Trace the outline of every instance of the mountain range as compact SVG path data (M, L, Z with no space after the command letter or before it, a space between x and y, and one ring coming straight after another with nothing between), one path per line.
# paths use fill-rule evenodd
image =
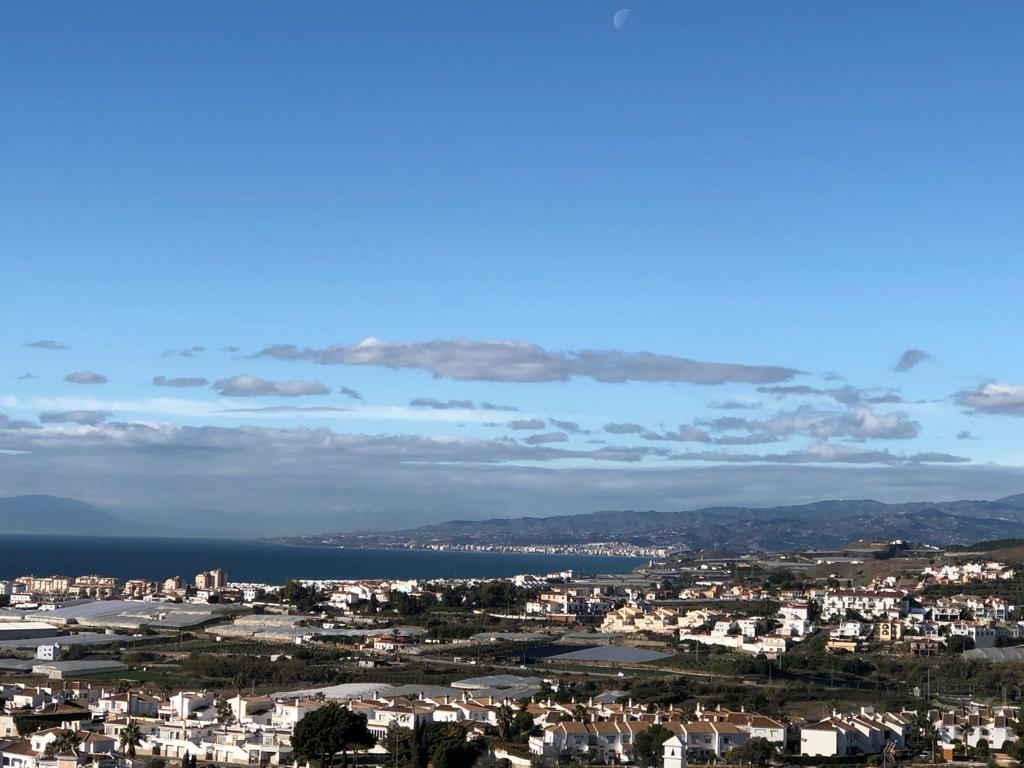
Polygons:
M539 544L568 545L605 541L664 546L680 550L783 551L835 547L864 539L891 541L900 539L937 545L961 544L1024 536L1024 493L992 501L974 500L889 504L871 500L828 500L799 505L768 507L711 507L688 511L655 511L611 510L575 515L458 520L400 531L323 534L284 538L292 543L326 543L360 546L389 545L470 544L520 545ZM0 498L0 533L123 535L161 535L157 531L78 500L46 495L24 495Z
M137 525L119 518L88 503L74 499L47 495L21 495L9 497L0 497L0 533L63 534L112 535L127 534L137 532Z
M597 541L614 541L671 546L680 549L726 549L736 551L779 551L840 546L860 539L891 540L901 539L938 545L959 544L1024 535L1024 493L992 501L974 500L888 504L872 500L829 500L800 505L763 508L739 507L716 507L674 512L646 511L601 511L588 514L547 517L500 518L481 521L455 521L412 529L388 537L405 537L425 543L569 544Z

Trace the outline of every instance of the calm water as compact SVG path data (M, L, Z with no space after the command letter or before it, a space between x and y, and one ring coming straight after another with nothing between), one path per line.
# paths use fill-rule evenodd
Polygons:
M10 579L22 575L66 575L99 574L124 579L137 578L160 580L176 575L191 580L197 573L217 567L223 568L231 581L280 584L291 578L305 579L484 577L508 576L523 573L545 573L571 569L578 574L631 572L641 561L623 557L447 552L306 547L248 541L214 539L91 537L27 535L0 535L0 579Z

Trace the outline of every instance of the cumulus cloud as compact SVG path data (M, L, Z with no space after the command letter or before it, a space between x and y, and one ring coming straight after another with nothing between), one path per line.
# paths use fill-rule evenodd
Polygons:
M44 424L70 423L89 426L95 426L108 420L113 414L107 411L99 410L74 410L59 412L44 412L39 415L39 421Z
M958 432L955 436L957 440L976 440L981 439L976 436L970 431L965 430Z
M879 413L869 407L857 407L842 411L819 410L809 406L803 406L791 411L782 411L767 419L749 419L728 417L699 422L704 426L716 431L742 431L780 437L802 434L817 438L845 438L857 440L876 439L908 439L916 437L920 432L920 424L901 412Z
M932 359L931 355L922 350L914 348L911 348L904 351L899 357L894 365L894 370L898 372L905 372L912 369L921 363L926 361Z
M18 380L32 380L37 378L33 373L29 372L25 372L17 377Z
M568 442L569 438L565 433L559 432L551 432L532 435L526 438L525 441L528 445L537 445L555 443L561 443Z
M611 434L642 434L646 429L641 424L626 422L614 422L603 425L604 431Z
M7 430L14 432L25 430L29 430L38 428L36 424L25 420L18 420L12 419L5 414L0 413L0 430Z
M437 410L475 410L475 405L472 401L466 400L451 400L443 401L433 398L414 398L409 403L409 407L420 408L427 408Z
M96 384L104 384L108 382L108 378L104 375L89 371L77 371L69 374L64 377L64 381L77 384L95 385Z
M238 346L230 345L229 346L221 347L220 350L221 352L230 353L236 353L240 351L240 349Z
M303 381L294 380L290 381L271 381L248 375L238 375L217 381L211 386L222 396L267 396L294 397L312 395L325 395L331 392L324 384L319 382Z
M711 442L712 438L707 432L693 425L680 425L677 430L658 432L650 430L645 430L640 433L640 437L645 440L656 441L691 442Z
M756 409L760 407L760 403L756 401L734 400L718 401L709 403L709 408L720 410L745 410Z
M992 382L979 385L973 390L956 392L953 397L955 402L975 413L993 415L1002 415L1024 417L1024 386Z
M358 400L363 400L361 393L354 389L346 386L342 386L339 390L339 393L351 399Z
M518 412L519 408L510 405L496 404L488 402L482 402L479 406L481 410L499 411L510 412Z
M635 423L613 423L605 425L604 430L609 433L622 435L637 434L643 440L657 442L695 442L737 446L777 442L781 437L762 431L758 432L753 429L755 422L739 418L721 418L707 422L716 429L750 430L752 434L740 435L713 435L707 430L692 424L680 424L676 430L652 430Z
M888 465L965 463L970 462L970 458L936 452L924 452L909 454L895 454L887 450L866 450L824 442L819 442L808 448L775 454L760 454L736 453L714 450L673 454L669 458L676 461L705 461L709 462L803 464L812 463L865 464Z
M621 383L632 381L655 382L679 382L708 385L730 382L769 383L790 380L801 371L785 367L696 361L688 358L645 352L632 353L616 350L588 350L553 352L531 343L503 340L436 340L424 342L392 343L370 337L354 345L339 344L320 349L304 348L289 344L272 345L261 351L258 356L290 361L307 360L326 365L368 365L399 369L404 368L426 370L436 377L463 380L517 382L521 383L564 381L574 377L590 378L600 382Z
M565 421L552 418L548 420L552 426L555 427L564 432L575 434L589 434L581 429L578 423L573 421Z
M515 420L507 423L507 427L514 430L532 430L534 431L544 429L546 425L546 423L543 419L535 418L533 419Z
M736 446L762 444L778 442L781 438L779 436L766 433L753 433L742 435L720 435L715 437L713 441L715 445L728 446Z
M209 383L206 378L198 377L188 377L168 378L162 375L158 375L152 379L152 385L177 388L199 387L205 386Z
M542 447L546 443L564 442L569 438L561 433L532 435L523 442L505 438L490 440L465 436L365 435L335 432L328 428L292 428L185 426L144 422L105 422L86 432L64 428L59 424L30 432L9 426L0 435L0 449L32 451L65 449L83 453L99 450L152 452L161 455L189 452L219 457L228 462L232 456L270 449L281 456L304 457L329 456L338 461L394 465L415 462L490 464L524 461L546 461L565 458L634 462L663 453L652 449L628 447L613 447L584 451Z
M24 346L33 348L49 350L66 350L69 348L65 343L50 339L42 339L27 343Z
M881 392L866 390L858 387L850 386L831 388L819 388L803 385L789 385L787 386L770 386L758 387L758 392L780 398L793 396L802 397L826 397L846 406L880 404L895 404L905 402L898 392L891 390Z

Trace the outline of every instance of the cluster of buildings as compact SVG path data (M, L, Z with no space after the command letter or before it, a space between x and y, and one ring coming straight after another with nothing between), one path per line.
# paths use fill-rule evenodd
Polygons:
M722 758L754 737L807 756L836 757L905 749L916 713L878 712L866 706L855 712L834 711L819 722L782 722L755 712L698 706L692 712L649 706L615 691L586 700L558 703L540 694L518 699L521 688L485 687L488 682L504 685L539 682L536 678L482 679L454 682L452 688L423 692L401 689L355 692L325 691L352 710L365 715L372 735L381 740L392 726L413 729L433 722L459 723L468 739L495 734L503 712L529 712L536 730L527 743L532 756L582 756L596 763L620 764L634 761L637 735L657 724L673 734L663 745L664 768L682 768L689 762ZM219 699L209 691L181 691L163 698L141 690L122 692L80 682L55 682L48 686L0 686L0 757L7 768L74 768L88 762L99 768L112 768L123 763L124 731L132 724L139 734L138 755L178 759L192 755L201 761L243 765L283 765L293 762L291 735L297 722L332 699L325 695L234 696ZM973 704L958 710L927 712L942 749L950 754L964 746L975 747L983 740L993 748L1003 748L1016 740L1017 707L984 707ZM62 757L46 749L68 730L75 732L77 745ZM20 734L17 716L38 716L55 725ZM529 760L502 752L515 765L529 765Z
M1003 581L1013 579L1016 571L1011 567L1003 563L992 561L986 562L974 562L947 564L934 568L930 566L924 569L923 576L932 578L937 584L963 584L978 581Z
M74 577L56 575L40 577L28 575L19 577L11 581L0 581L0 596L6 596L10 604L15 606L36 603L42 598L53 596L68 598L105 598L115 595L118 591L118 583L116 578L96 575L85 575Z
M963 594L928 598L922 592L925 586L955 578L957 583L983 580L1001 581L1014 571L1001 563L987 562L946 566L924 574L923 579L906 584L891 577L860 587L819 587L803 590L780 590L770 595L766 589L729 583L729 573L708 571L707 578L671 597L652 592L628 591L623 594L590 594L574 586L557 587L541 596L549 611L576 613L578 618L599 614L602 632L658 635L687 642L722 646L742 652L774 658L823 626L830 627L827 647L831 651L861 651L870 643L897 644L912 655L931 655L940 652L951 637L964 636L971 646L981 649L1024 640L1024 622L1013 621L1015 605L1006 597ZM741 609L726 610L731 602L757 603L770 598L782 601L774 616L745 615ZM714 598L719 608L710 611L705 603Z
M117 597L128 599L162 599L171 600L189 598L206 601L214 592L241 600L243 596L235 590L229 589L226 572L219 568L197 574L193 582L187 582L179 576L173 576L161 582L142 579L129 579L122 586L115 577L95 575L66 576L60 575L41 576L25 575L10 581L0 581L0 596L6 596L10 605L17 607L36 608L61 600L78 599L105 599Z

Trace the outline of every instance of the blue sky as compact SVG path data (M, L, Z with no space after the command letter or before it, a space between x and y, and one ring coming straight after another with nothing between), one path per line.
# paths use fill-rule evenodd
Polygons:
M1024 10L1018 3L687 3L361 4L181 3L163 8L42 2L0 10L0 96L5 106L0 183L0 254L6 291L0 306L0 495L33 492L69 494L165 527L168 516L257 531L406 525L455 517L576 512L613 507L680 509L716 503L762 504L870 496L889 500L1001 495L1023 490L1024 361L1018 353L1024 167L1019 36ZM927 355L903 372L893 369L908 349ZM75 372L99 373L105 384L66 381ZM157 386L156 376L205 385ZM631 12L621 29L611 19L624 6Z

